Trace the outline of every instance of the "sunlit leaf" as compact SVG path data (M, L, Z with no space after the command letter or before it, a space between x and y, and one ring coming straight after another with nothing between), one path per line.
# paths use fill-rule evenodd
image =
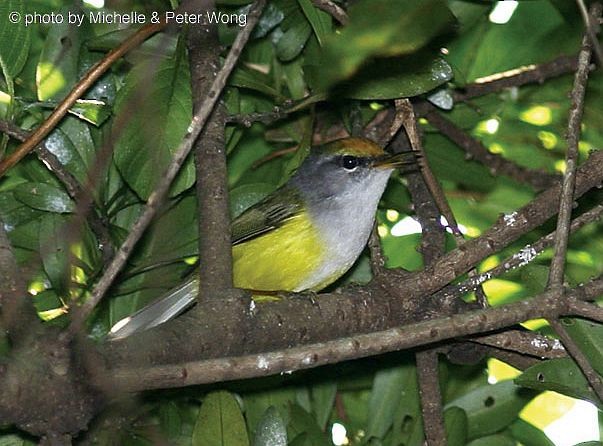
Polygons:
M590 388L586 379L579 368L571 358L563 358L544 361L529 368L521 375L514 380L519 385L541 391L546 390L551 390L557 392L576 398L584 399L589 401L601 408L601 403Z

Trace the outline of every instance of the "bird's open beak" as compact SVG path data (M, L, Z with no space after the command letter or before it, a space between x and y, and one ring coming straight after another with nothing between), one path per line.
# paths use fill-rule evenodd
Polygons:
M408 151L392 155L390 154L378 158L373 162L373 166L376 167L386 169L393 169L402 167L407 166L413 166L418 167L419 157L419 153L412 151Z

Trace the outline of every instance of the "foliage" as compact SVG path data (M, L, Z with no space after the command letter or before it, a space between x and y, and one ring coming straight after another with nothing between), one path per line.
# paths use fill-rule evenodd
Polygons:
M228 125L225 131L232 210L235 214L275 189L299 165L317 127L317 140L332 129L354 132L399 97L433 98L497 72L578 52L583 25L577 8L562 0L523 1L509 22L501 26L487 20L493 4L466 0L354 1L349 9L350 24L343 28L309 0L274 0L269 3L223 94L229 115L272 112L275 106L286 108L299 102L298 110L272 124ZM328 445L333 422L345 424L349 444L422 446L423 436L416 373L412 354L392 355L259 380L152 394L139 401L118 431L96 426L88 436L97 443L132 445L163 443L205 445ZM108 225L111 240L116 247L126 236L187 129L192 113L191 87L184 32L154 36L118 63L83 96L84 101L51 134L45 144L67 171L83 184L101 168L92 199L98 217ZM77 205L56 176L35 156L28 156L0 180L0 214L41 315L62 327L68 322L67 308L87 297L103 266L102 242L88 224L73 224ZM67 13L70 0L3 0L0 4L0 119L13 120L22 128L36 128L87 69L126 36L117 25L83 23L81 27L65 24L11 25L7 13ZM450 445L551 445L536 422L521 417L522 411L539 392L551 390L578 398L597 401L571 359L544 361L512 380L489 384L487 362L461 367L442 361L440 379L444 396L446 423ZM446 117L482 141L489 150L523 166L557 173L563 169L564 139L572 78L567 75L536 85L513 88L454 105ZM101 340L110 326L181 280L197 254L197 227L193 161L189 158L172 188L168 202L139 245L119 280L93 317L89 329L94 339ZM511 212L535 196L533 189L505 177L493 177L485 166L464 156L460 148L421 120L427 159L447 194L455 215L470 237L477 237L503 214ZM403 225L413 213L403 179L395 177L385 195L377 218L388 267L422 268L418 234ZM603 231L591 224L571 238L566 280L575 285L603 271ZM532 265L484 284L491 303L499 305L527 297L543 289L540 271L551 257L548 251ZM595 71L589 84L580 153L583 160L593 148L603 146L603 85L601 73ZM599 373L603 373L602 326L569 319L568 328ZM121 13L163 11L173 7L167 0L107 2ZM550 223L483 263L487 269L554 228ZM340 284L371 279L365 254ZM30 444L31 439L8 427L0 437L0 444ZM247 0L226 0L217 5L222 12L241 14L248 10ZM223 45L230 45L239 26L219 25ZM97 162L105 146L115 147L104 171ZM586 209L603 197L600 190L579 204ZM551 334L546 323L533 323L528 328ZM16 142L1 141L0 152L14 150ZM86 3L77 13L94 11ZM266 157L283 149L285 156Z

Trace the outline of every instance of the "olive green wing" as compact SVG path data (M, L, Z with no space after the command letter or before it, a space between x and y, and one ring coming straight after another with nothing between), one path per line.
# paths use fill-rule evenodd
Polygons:
M283 223L301 212L302 208L302 200L300 194L290 189L283 188L270 195L263 200L247 209L233 221L231 226L232 236L232 244L235 245L252 239L280 227Z

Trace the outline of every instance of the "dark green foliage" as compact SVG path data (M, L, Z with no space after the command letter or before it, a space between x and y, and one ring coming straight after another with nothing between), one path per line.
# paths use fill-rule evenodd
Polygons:
M579 51L583 23L574 2L559 0L522 1L510 21L503 25L490 23L491 2L467 0L361 0L336 3L349 8L350 24L344 28L310 0L271 0L221 96L228 112L233 117L295 109L274 122L228 123L225 130L231 212L237 215L284 183L302 161L313 141L359 130L398 98L428 99L448 110L444 115L490 150L524 167L559 173L566 145L564 139L572 79L570 75L477 97L466 103L452 103L451 92L486 76ZM415 364L411 354L393 354L280 377L150 394L136 401L129 424L95 431L95 444L147 445L151 444L248 446L329 446L333 423L344 424L350 445L391 446L423 446L424 437ZM185 29L178 34L158 34L120 60L82 98L46 140L46 147L92 196L89 214L104 224L115 248L125 239L186 132L193 112ZM75 219L78 206L59 179L32 154L0 179L0 216L26 277L37 311L52 324L66 324L65 309L86 299L104 266L103 242L91 224ZM89 68L134 31L113 25L10 24L8 13L66 13L73 2L66 0L0 0L0 119L12 121L25 130L36 128ZM544 360L514 379L488 385L485 361L473 366L454 366L442 358L440 374L448 439L450 446L548 446L552 444L543 432L519 414L538 393L550 390L599 404L576 365L569 359ZM88 328L93 339L102 340L110 326L182 280L197 260L198 227L192 158L187 160L171 189L169 199L140 242L114 286L93 315ZM425 121L419 121L427 158L468 238L477 237L498 219L530 201L536 194L530 187L504 176L495 176ZM381 202L378 218L388 268L421 269L420 233L399 223L414 215L404 178L394 175ZM491 304L498 305L533 296L545 289L550 251L531 264L485 284ZM593 223L571 238L566 280L573 285L603 271L603 231ZM583 161L591 150L603 147L603 76L596 70L589 82L580 153ZM603 374L603 332L600 324L569 318L563 324L597 371ZM126 0L106 3L122 12L171 9L176 1ZM483 264L485 270L555 228L540 227ZM370 281L372 271L365 254L338 284ZM28 437L8 427L0 432L0 446L34 444ZM217 6L226 13L247 13L250 0L221 0ZM219 34L225 55L240 27L220 24ZM576 214L602 201L601 190L581 199ZM17 148L16 140L0 139L0 155ZM0 339L2 353L11 347ZM84 4L79 14L92 10Z

